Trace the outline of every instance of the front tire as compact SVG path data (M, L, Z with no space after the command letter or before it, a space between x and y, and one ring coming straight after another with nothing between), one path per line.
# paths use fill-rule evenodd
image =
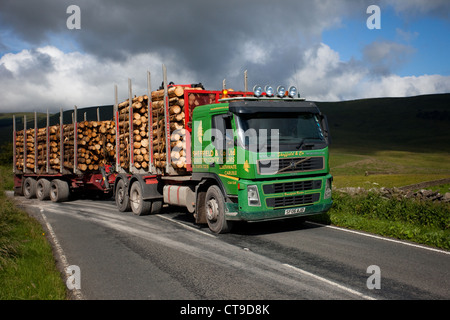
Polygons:
M205 205L206 219L210 230L214 233L228 233L231 229L231 222L226 220L225 215L225 201L222 192L218 186L212 184L207 191L205 199Z

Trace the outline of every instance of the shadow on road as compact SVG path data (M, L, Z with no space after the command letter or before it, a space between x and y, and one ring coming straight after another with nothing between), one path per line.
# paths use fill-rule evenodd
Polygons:
M239 222L234 225L231 233L240 235L253 236L268 234L288 232L294 231L311 229L320 228L322 225L308 223L304 218L287 218L289 219L258 222Z
M233 222L233 226L230 232L231 234L252 236L275 233L289 232L293 231L320 228L322 225L309 223L304 217L297 217L295 218L290 218L279 220L256 222ZM195 224L195 219L191 213L181 211L177 207L177 213L172 218L173 220L184 223L192 227L196 227L200 229L208 230L208 224ZM161 214L173 215L175 213L172 207L164 207Z

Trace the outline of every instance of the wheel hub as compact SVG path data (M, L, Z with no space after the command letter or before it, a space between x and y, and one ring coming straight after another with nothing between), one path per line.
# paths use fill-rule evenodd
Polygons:
M211 221L216 221L218 217L219 210L217 201L214 199L212 199L207 202L207 209L206 211L207 219Z

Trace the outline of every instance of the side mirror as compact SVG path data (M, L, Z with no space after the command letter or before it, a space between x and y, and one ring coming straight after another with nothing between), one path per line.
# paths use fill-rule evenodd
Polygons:
M331 144L331 138L329 132L329 127L328 123L327 116L322 113L319 113L319 117L321 126L324 134L324 136L328 144Z

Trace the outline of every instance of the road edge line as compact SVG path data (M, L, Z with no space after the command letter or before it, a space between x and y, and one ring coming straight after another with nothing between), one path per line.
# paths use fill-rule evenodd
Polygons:
M377 300L376 298L366 295L360 292L342 285L335 282L322 277L309 272L289 264L283 263L282 265L286 267L294 270L297 272L313 278L320 281L324 282L339 289L343 290L367 300Z
M64 283L66 283L68 277L65 271L69 266L67 258L61 246L51 225L47 219L44 213L44 209L40 207L40 212L43 220L45 224L51 239L50 239L53 245L55 253L60 261L63 267L63 273L62 271ZM85 300L83 295L80 289L73 289L70 294L77 300Z
M423 249L431 251L445 254L450 255L450 251L446 251L441 249L434 248L419 244L413 243L411 243L397 239L390 238L382 236L364 232L355 230L348 229L340 227L318 223L316 222L308 221L305 223L307 223L323 227L325 227L337 230L356 234L381 240L392 242L409 246Z

